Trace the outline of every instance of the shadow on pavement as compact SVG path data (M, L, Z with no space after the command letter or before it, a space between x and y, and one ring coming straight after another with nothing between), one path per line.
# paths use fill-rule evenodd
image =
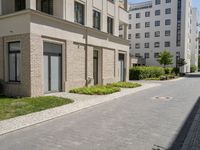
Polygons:
M198 132L200 132L200 123L198 125L197 123L193 125L194 122L200 122L200 118L199 116L197 121L197 116L199 112L200 114L200 96L199 99L198 99L190 113L181 129L174 141L168 150L180 150L184 147L186 147L185 145L187 142L187 146L190 146L190 148L188 149L188 148L184 149L185 150L187 150L186 149L191 150L191 147L192 147L196 147L200 145L193 145L198 143L200 143L199 139L195 139L198 136L191 136L194 133L189 133L189 131ZM187 141L186 143L186 138L189 136L191 137L189 141ZM199 141L197 142L191 142L193 141ZM195 129L191 129L191 127L193 128ZM193 140L192 137L194 138Z
M184 77L191 78L200 78L200 72L196 73L190 73L186 74L186 76Z

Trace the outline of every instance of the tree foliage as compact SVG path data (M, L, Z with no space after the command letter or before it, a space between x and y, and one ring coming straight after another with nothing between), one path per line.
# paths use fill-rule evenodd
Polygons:
M160 63L159 64L164 66L164 68L168 65L173 64L173 56L169 51L165 50L164 51L160 53L158 59L156 60Z

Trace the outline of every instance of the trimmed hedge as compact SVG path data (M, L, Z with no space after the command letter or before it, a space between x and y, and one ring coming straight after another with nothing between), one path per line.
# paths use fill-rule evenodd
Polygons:
M178 68L173 68L172 71L172 75L173 73L177 75L180 74L180 69Z
M115 83L107 84L110 86L124 88L134 88L142 86L142 85L138 83L126 82L119 82Z
M107 85L108 86L97 86L85 87L73 89L68 92L73 93L80 94L93 95L106 95L118 92L120 92L121 89L119 87L115 87Z
M195 65L191 65L190 69L191 71L191 73L193 73L197 71L197 67Z
M141 66L137 67L134 67L130 69L130 80L139 80L149 78L157 78L165 74L165 72L164 68L160 67L153 66L149 67L145 66Z
M171 68L167 67L169 68L164 68L165 74L170 75L168 74L172 74L173 68Z

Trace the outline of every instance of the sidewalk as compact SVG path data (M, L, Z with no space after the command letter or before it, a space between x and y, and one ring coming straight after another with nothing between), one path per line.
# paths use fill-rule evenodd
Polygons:
M53 96L66 97L74 100L74 103L51 109L46 110L39 112L34 113L23 116L21 116L7 120L3 121L0 121L0 135L8 133L17 130L33 125L46 121L65 115L71 113L78 111L82 109L86 108L109 101L128 95L145 90L151 88L156 87L161 85L157 83L142 83L142 86L137 88L131 89L122 89L121 92L116 93L108 95L100 96L92 96L76 94L66 93L61 93L49 94L46 96Z

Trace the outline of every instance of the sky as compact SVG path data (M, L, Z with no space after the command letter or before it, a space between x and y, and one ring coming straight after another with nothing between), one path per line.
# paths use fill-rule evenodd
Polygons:
M193 7L194 7L198 8L199 14L200 15L200 0L192 0L193 2ZM132 3L136 3L140 2L149 1L147 0L127 0ZM198 17L200 18L200 16ZM200 21L200 19L198 20Z

